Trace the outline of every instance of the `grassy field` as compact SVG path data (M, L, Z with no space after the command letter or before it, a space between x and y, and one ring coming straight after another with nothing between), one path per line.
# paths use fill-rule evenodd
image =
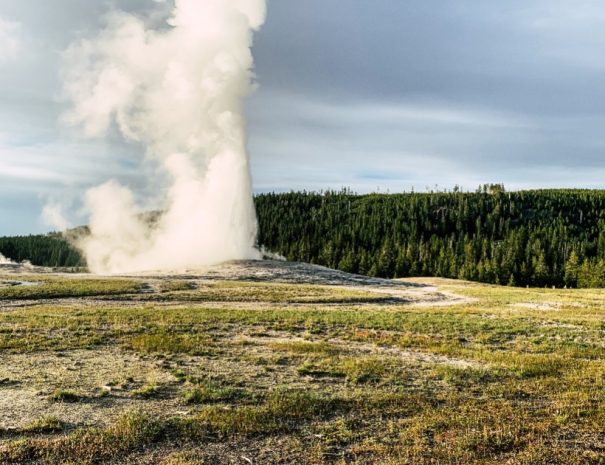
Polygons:
M0 276L0 464L158 464L162 465L245 464L605 464L605 291L589 290L517 289L443 280L412 280L412 284L434 286L445 295L463 296L453 306L430 300L397 298L373 288L228 281L203 282L193 279L98 278L77 276Z

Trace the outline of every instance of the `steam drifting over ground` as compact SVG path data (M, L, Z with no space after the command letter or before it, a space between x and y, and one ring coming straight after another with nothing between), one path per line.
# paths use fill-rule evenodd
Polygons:
M107 26L96 38L76 42L65 53L65 93L72 105L65 118L68 123L80 127L86 136L99 137L116 128L125 139L144 145L148 157L158 163L163 173L149 181L165 191L162 217L152 224L141 216L133 192L113 180L90 190L86 196L86 206L90 213L90 235L79 239L77 245L84 251L91 272L108 273L193 268L234 259L260 258L255 248L256 228L242 99L253 89L252 33L264 23L266 0L177 0L167 25L156 27L140 18L123 12L112 12L107 19ZM172 179L166 189L160 180L166 173Z

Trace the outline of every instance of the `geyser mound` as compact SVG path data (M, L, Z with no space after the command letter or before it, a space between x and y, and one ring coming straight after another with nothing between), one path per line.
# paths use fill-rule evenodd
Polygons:
M74 241L84 254L90 270L96 273L122 273L144 271L189 269L236 259L261 258L255 247L257 227L252 195L250 168L246 145L246 127L243 112L243 99L253 88L253 59L251 51L253 32L264 23L266 0L177 0L167 24L157 27L134 15L116 11L107 17L107 26L96 38L76 42L65 53L65 94L72 105L65 118L68 123L80 127L86 136L99 137L116 128L125 139L143 145L148 158L158 164L160 173L156 179L147 180L162 194L161 217L151 224L139 215L140 210L132 191L112 180L91 190L86 194L86 206L90 214L89 234ZM159 180L169 178L167 187Z

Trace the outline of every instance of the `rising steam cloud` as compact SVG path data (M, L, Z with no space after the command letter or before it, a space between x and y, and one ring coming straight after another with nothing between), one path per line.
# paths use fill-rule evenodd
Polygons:
M164 176L149 180L163 195L162 215L155 221L142 217L132 192L115 181L110 181L86 193L86 206L90 214L90 234L78 240L76 245L83 251L91 272L106 273L185 269L236 259L258 258L259 252L255 248L257 227L252 195L249 162L246 147L246 131L242 100L253 88L252 34L265 22L265 0L177 0L168 23L154 28L144 20L123 12L114 12L108 18L106 27L96 38L75 43L65 53L64 91L72 107L65 116L67 123L80 127L86 136L99 137L116 128L125 139L144 145L148 157L159 165ZM171 181L167 187L160 181L167 173Z

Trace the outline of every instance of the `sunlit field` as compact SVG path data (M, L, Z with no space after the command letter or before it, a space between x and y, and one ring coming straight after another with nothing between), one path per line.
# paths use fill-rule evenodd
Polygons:
M0 279L0 464L149 464L176 465L250 463L257 464L605 464L605 369L604 350L605 290L518 289L436 279L401 280L396 286L296 284L270 281L203 279L194 276L99 278L82 275L3 275Z

